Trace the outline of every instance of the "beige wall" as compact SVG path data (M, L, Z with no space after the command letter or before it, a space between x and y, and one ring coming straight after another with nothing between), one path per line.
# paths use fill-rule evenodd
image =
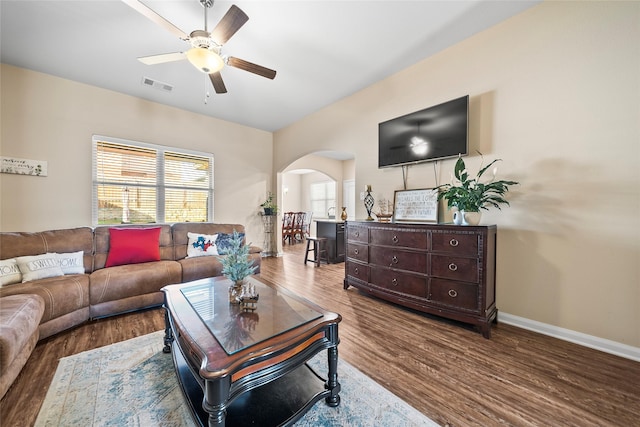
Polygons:
M301 155L318 150L354 151L356 157L356 191L371 183L375 197L392 198L394 190L403 189L401 168L377 169L377 123L467 94L471 97L471 151L480 150L488 160L502 157L498 177L522 182L509 195L512 207L483 214L483 224L498 223L498 307L502 312L639 348L640 342L640 156L640 2L546 2L527 11L279 131L274 136L274 170L279 171ZM431 187L448 180L454 160L440 162L435 173L432 163L409 167L408 188ZM481 158L472 155L466 163L476 171ZM357 202L357 217L363 217L364 207Z
M263 243L262 225L257 209L272 185L272 133L258 130L150 102L118 93L2 64L1 73L1 124L0 155L48 161L48 177L40 177L0 174L0 231L33 231L91 225L91 140L95 134L213 153L215 164L214 180L215 188L215 222L242 223L247 227L247 238L258 245Z

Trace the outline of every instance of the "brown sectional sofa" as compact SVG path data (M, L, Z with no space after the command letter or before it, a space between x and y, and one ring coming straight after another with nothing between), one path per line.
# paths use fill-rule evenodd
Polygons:
M188 232L209 235L223 233L244 232L244 226L236 224L194 223L177 223L145 226L134 226L128 225L87 227L39 232L0 232L0 260L54 252L59 253L83 252L84 274L72 274L7 285L0 287L0 311L2 315L0 327L0 354L3 359L0 365L0 399L4 394L26 362L37 341L93 319L161 305L163 301L162 286L221 275L222 265L216 256L187 257ZM129 228L160 227L159 249L160 261L105 267L109 251L109 231L112 227ZM258 267L256 274L260 273L261 251L260 247L250 246L250 257ZM28 310L22 314L25 305L16 303L16 295L31 296ZM16 339L16 335L25 335L24 339ZM40 305L42 301L42 313L38 313Z

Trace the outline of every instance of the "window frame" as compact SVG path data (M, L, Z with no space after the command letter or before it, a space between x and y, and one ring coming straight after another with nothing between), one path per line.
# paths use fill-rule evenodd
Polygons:
M135 148L152 150L156 151L155 164L155 171L156 177L154 185L137 185L136 187L154 188L156 192L156 221L151 223L161 224L165 222L166 215L165 202L165 193L167 189L189 189L207 192L207 222L214 222L214 157L212 153L203 152L180 148L123 139L100 135L92 135L92 142L92 222L93 226L99 226L99 210L98 189L100 185L109 185L109 181L98 181L98 143L101 142L128 146ZM187 186L168 185L165 181L165 153L173 153L181 155L206 158L209 162L209 188L198 188ZM120 182L115 185L122 185Z
M314 216L321 218L328 217L328 213L329 209L333 208L335 213L336 206L335 205L337 202L337 192L336 181L329 179L328 180L316 181L309 184L309 202L310 210L314 212ZM314 198L314 193L313 186L324 186L325 198ZM320 212L313 209L315 203L322 203L324 206L324 211ZM332 187L333 194L333 198L329 198L327 195L329 192L329 187Z

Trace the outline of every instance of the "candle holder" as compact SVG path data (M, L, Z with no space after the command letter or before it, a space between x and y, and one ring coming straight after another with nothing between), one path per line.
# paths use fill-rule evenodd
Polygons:
M372 221L374 220L371 215L372 210L375 202L373 197L371 194L371 185L367 185L366 187L366 191L367 193L364 198L364 205L366 209L368 216L366 219L368 221Z

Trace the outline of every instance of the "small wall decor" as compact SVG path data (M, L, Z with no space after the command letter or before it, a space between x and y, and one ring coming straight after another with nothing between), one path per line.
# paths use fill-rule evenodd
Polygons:
M8 157L0 157L0 172L5 173L18 174L22 175L43 176L41 177L47 176L47 161L23 159Z
M395 191L394 196L394 222L415 222L436 223L438 220L438 189L419 189L417 190L407 190Z

